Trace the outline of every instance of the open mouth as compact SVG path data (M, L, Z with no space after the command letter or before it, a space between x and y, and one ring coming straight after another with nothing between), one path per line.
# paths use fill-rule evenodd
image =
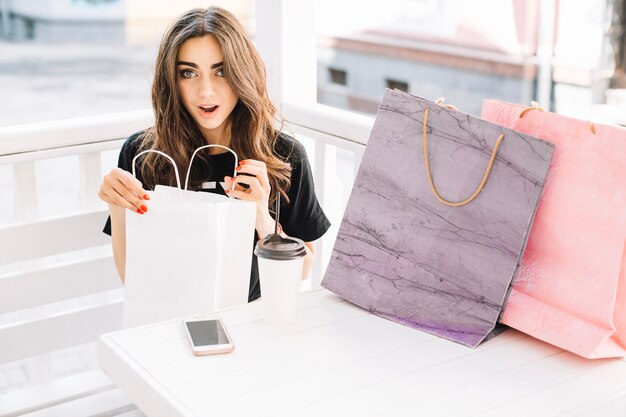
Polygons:
M215 106L199 106L203 113L213 113L219 106L217 105L213 105Z

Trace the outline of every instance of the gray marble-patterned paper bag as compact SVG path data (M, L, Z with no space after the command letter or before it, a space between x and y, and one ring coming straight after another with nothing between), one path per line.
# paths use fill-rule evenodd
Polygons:
M322 285L351 302L389 319L473 347L477 346L494 328L522 253L554 149L552 144L403 92L387 90L378 112L345 213ZM498 138L504 134L485 184L475 198L465 205L450 206L437 199L434 190L447 202L461 202L474 194L486 173ZM429 181L424 158L424 136L426 141L429 166L433 187Z

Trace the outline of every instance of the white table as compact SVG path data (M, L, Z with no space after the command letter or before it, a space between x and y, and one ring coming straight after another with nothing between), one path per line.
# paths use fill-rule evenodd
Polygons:
M626 362L622 360L586 360L513 330L509 330L473 349L388 321L352 305L326 290L316 290L302 295L298 321L293 326L273 327L261 321L261 303L257 302L208 315L222 317L235 343L235 350L232 354L196 357L192 354L179 319L103 335L99 347L99 361L104 371L147 416L355 416L508 416L626 416Z

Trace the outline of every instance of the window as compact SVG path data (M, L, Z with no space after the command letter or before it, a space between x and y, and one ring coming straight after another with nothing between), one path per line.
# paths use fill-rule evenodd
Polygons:
M345 70L342 70L333 68L329 68L329 77L332 84L343 85L347 85L347 74Z
M390 89L395 89L400 90L406 92L408 92L408 84L407 82L390 79L386 79L386 87Z

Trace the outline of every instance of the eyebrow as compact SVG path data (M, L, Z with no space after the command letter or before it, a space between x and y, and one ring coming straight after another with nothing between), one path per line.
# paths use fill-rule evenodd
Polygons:
M186 65L197 69L198 67L198 65L192 62L182 61L177 61L176 65ZM215 69L223 66L223 61L216 63L211 65L211 69Z

